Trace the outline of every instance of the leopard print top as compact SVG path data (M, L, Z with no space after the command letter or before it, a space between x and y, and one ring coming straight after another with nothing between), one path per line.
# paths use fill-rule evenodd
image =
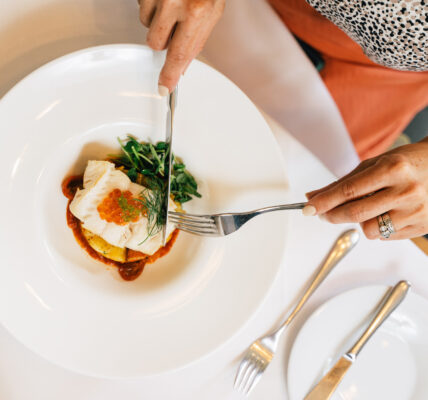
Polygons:
M366 55L374 62L393 69L408 71L428 71L428 0L386 0L382 1L360 0L306 0L310 5L340 28L350 37L361 46Z

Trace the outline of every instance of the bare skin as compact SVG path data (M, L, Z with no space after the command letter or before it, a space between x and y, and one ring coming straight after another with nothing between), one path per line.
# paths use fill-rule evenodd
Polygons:
M159 77L159 93L164 96L174 89L180 77L185 71L190 63L201 51L212 30L222 14L226 0L139 0L140 6L140 20L149 30L147 37L147 43L153 50L162 50L167 48L167 54L165 63Z
M378 215L388 212L396 231L388 240L413 238L428 233L428 137L419 143L403 146L371 159L362 162L354 171L337 181L323 188L308 193L309 205L315 207L315 214L321 216L331 223L337 223L355 222L360 223L365 234L370 239L383 239L380 234L377 218Z

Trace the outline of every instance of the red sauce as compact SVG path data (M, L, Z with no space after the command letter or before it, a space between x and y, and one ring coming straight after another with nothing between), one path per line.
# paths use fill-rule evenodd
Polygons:
M80 220L73 215L70 210L70 204L73 199L78 188L82 188L83 184L83 176L70 176L63 181L62 186L63 194L69 199L68 203L66 216L67 220L67 225L72 229L75 239L84 250L93 258L106 264L118 267L119 275L125 280L130 281L138 278L141 274L146 264L150 264L167 254L169 252L176 240L178 235L178 228L173 232L170 239L165 246L161 248L151 256L143 253L131 250L128 250L133 259L141 258L137 261L122 263L107 258L93 249L89 244L82 231Z

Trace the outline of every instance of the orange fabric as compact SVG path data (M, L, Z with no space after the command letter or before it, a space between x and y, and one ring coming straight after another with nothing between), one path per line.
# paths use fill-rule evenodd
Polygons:
M341 113L359 155L363 159L375 156L385 151L419 111L428 105L428 72L411 72L394 70L376 64L363 54L362 48L330 21L320 14L303 0L269 0L272 5L291 32L320 52L325 60L325 66L321 72L322 77Z

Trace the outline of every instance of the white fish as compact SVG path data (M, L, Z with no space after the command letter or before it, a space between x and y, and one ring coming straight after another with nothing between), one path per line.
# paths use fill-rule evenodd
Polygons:
M84 173L83 184L83 189L77 191L75 196L70 205L70 210L82 223L84 228L101 237L109 243L115 246L123 248L126 247L150 255L154 254L162 245L162 236L161 232L147 239L147 227L148 221L146 217L142 216L135 222L131 222L124 225L120 225L101 219L97 208L107 195L117 188L123 191L129 190L134 196L138 196L145 188L142 186L132 182L126 174L119 170L116 170L113 163L106 161L102 161L90 160ZM176 227L172 224L168 224L167 235L169 236ZM170 209L175 209L175 203L170 199Z

